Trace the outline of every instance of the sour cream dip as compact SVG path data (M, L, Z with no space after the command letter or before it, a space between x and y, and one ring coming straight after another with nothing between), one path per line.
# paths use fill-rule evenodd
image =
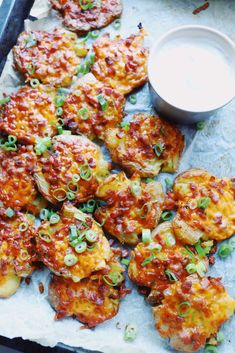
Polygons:
M148 69L150 84L158 96L167 104L180 110L188 112L203 113L213 111L223 106L233 99L235 95L235 47L233 42L227 37L218 31L202 26L183 26L179 28L169 32L158 41L153 47L150 54ZM162 110L164 104L161 104L155 108Z

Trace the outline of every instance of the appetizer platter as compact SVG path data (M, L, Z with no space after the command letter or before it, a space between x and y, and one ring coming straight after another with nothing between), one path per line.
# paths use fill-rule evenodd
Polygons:
M150 48L160 35L174 27L188 24L212 26L235 39L232 29L235 4L231 2L224 7L220 1L208 2L161 1L151 0L35 0L30 14L35 20L26 20L24 29L8 56L0 81L0 304L0 334L7 337L20 337L34 341L46 346L54 346L59 343L107 353L124 352L131 353L178 352L235 353L235 338L233 334L235 326L235 275L234 270L235 248L234 154L235 150L234 101L209 119L190 126L177 125L156 112L151 101L148 83L148 61Z

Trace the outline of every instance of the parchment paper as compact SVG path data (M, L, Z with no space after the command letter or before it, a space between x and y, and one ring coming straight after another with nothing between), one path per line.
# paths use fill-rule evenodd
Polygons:
M0 335L12 338L21 337L35 341L44 345L53 346L60 342L71 346L97 350L107 353L156 353L173 352L165 341L161 340L155 330L150 307L133 287L133 293L126 297L121 304L119 314L111 320L100 325L93 331L80 329L81 323L70 318L54 322L54 312L47 301L47 292L40 294L37 285L41 281L46 289L49 279L49 271L36 271L29 286L23 283L17 293L7 300L0 300ZM121 30L115 31L111 25L101 32L109 31L112 35L119 33L124 36L137 31L137 26L140 21L150 34L145 43L149 46L160 35L173 27L185 24L201 24L211 26L222 31L235 40L234 20L235 16L235 1L210 0L210 8L196 16L192 14L193 9L203 3L203 1L153 0L123 0L124 6ZM192 127L185 127L181 128L186 137L187 146L180 165L180 172L190 167L203 167L218 176L235 177L235 102L233 102L208 121L203 131L197 131ZM26 28L50 29L61 24L55 13L49 11L47 0L36 0L31 15L41 19L35 22L26 21ZM231 295L235 296L235 253L223 261L218 258L214 267L210 269L209 274L214 276L223 277L223 282ZM12 68L12 54L10 53L0 81L0 97L3 92L10 92L23 82L20 77ZM134 112L152 112L148 89L147 85L137 93L137 105L126 104L129 120ZM224 325L225 342L219 348L219 353L235 353L235 316L230 321ZM138 328L138 335L135 341L131 343L124 342L123 337L125 324L135 323ZM166 175L162 174L157 178L162 181ZM116 322L120 323L121 330L116 329Z

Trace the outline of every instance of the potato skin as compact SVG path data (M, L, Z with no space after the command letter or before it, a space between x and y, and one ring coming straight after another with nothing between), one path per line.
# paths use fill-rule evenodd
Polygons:
M17 211L24 210L31 212L35 214L39 212L40 203L37 203L38 194L34 180L33 173L36 166L36 156L33 150L33 146L18 146L18 151L5 151L0 148L0 187L1 191L0 198L2 205L0 208L0 215L4 214L6 209L9 207ZM46 204L42 200L42 206Z
M143 43L145 35L144 29L141 29L137 35L132 35L125 39L122 39L118 36L111 40L109 34L105 34L96 40L93 46L93 48L95 55L95 62L92 68L92 72L97 79L107 84L116 89L122 94L127 94L144 84L147 80L147 66L148 50L143 47Z
M38 137L51 137L57 134L57 124L56 109L54 103L54 98L55 94L48 94L42 87L35 89L27 86L23 86L15 93L11 95L9 102L5 104L0 112L0 132L15 136L21 142L28 144L35 144Z
M108 167L108 163L104 160L103 155L99 147L89 140L84 136L60 135L53 138L53 142L52 151L47 151L38 161L35 176L36 183L40 191L45 198L52 203L59 205L61 202L56 199L55 189L61 188L68 192L69 190L67 185L71 182L73 175L80 175L83 166L88 164L92 174L91 180L80 179L77 184L78 186L76 191L74 188L75 198L72 203L83 202L94 197L95 193L100 181L109 174Z
M60 319L66 316L73 316L81 322L88 325L88 327L93 327L101 323L114 317L118 312L120 300L122 296L122 292L121 288L124 288L124 277L122 276L123 270L118 261L112 258L108 263L104 270L97 272L91 276L83 279L79 282L75 283L69 279L66 279L62 277L54 276L49 285L49 299L56 312L56 319ZM113 272L118 273L122 279L118 285L114 287L109 285L104 281L103 276L107 276Z
M139 176L135 175L130 179L127 178L124 172L112 175L105 180L97 189L96 196L100 199L106 202L106 205L97 209L95 213L95 217L103 226L105 230L115 237L122 243L133 245L136 245L139 241L139 236L141 233L143 228L148 228L153 229L157 224L160 218L161 212L163 206L164 196L161 184L154 181L147 184L141 182ZM140 195L135 196L131 190L131 189L135 182L140 183L141 191Z
M174 237L174 235L171 222L164 222L156 227L152 232L152 239L150 243L146 243L142 242L138 244L131 254L131 259L128 270L128 274L131 280L140 286L152 289L148 297L151 304L159 304L164 296L163 293L170 285L176 281L170 280L166 273L167 269L175 276L178 281L182 281L189 275L186 269L187 265L192 262L192 258L186 248L180 242L176 242L175 245L169 245L167 238L169 235ZM206 272L208 268L208 260L206 257L200 258L196 253L195 248L191 247L190 251L194 254L193 261L195 265L202 261ZM144 266L142 264L151 254L155 255L154 259L149 263ZM158 244L162 247L160 251L153 251L155 245Z
M227 178L218 178L209 174L206 170L198 169L189 169L176 178L173 189L173 194L177 207L177 215L173 221L173 226L176 236L185 243L190 244L194 244L201 238L205 240L210 239L221 241L228 238L234 234L235 228L235 221L234 216L235 212L234 189L232 181ZM209 197L210 201L208 206L205 210L200 208L198 205L198 201L204 197Z
M36 231L33 225L33 221L27 218L24 214L18 212L11 218L0 216L0 298L6 298L14 294L19 286L21 278L29 276L35 268L34 262L38 260L35 250L35 235ZM24 231L20 231L19 227L21 223L26 223L29 227Z
M222 324L233 315L235 308L235 300L229 296L219 278L205 277L200 279L193 274L181 282L177 282L165 291L165 297L161 305L153 308L153 312L156 324L156 328L163 338L169 338L171 346L178 351L189 352L194 352L201 348L205 345L207 339L216 335ZM184 318L179 313L184 309L187 313ZM184 308L183 304L185 302L189 302L188 306Z
M88 216L69 204L65 204L60 213L60 220L56 225L51 225L48 221L44 222L38 229L37 244L37 248L41 261L54 273L59 276L72 279L74 282L78 282L82 279L91 275L92 272L100 270L106 267L106 263L111 256L111 252L108 241L103 234L102 228L97 225L92 217ZM98 240L94 243L96 247L92 250L86 250L82 253L77 253L74 248L70 244L69 233L70 235L70 225L76 225L83 232L86 228L81 221L75 218L77 214L83 218L88 228L94 231L98 236ZM64 261L64 257L69 254L74 254L77 258L77 263L72 266L67 266ZM44 240L40 235L42 232L46 235L49 231L51 241L49 242Z
M162 119L158 116L149 115L139 113L141 114L135 114L130 124L129 128L123 127L125 128L119 127L107 130L105 137L105 142L108 149L114 162L120 164L130 175L137 171L141 177L155 177L161 170L164 172L175 172L178 167L180 158L184 148L184 138L179 130L171 124ZM159 144L163 145L163 150L159 157L158 157L154 151L154 145Z
M74 134L82 133L92 140L96 138L104 139L104 133L108 128L116 126L122 120L124 115L123 111L125 103L124 96L109 86L100 82L93 77L94 76L90 74L82 78L70 94L63 106L63 120L70 130L71 129ZM103 109L100 104L98 98L97 98L100 94L108 104L107 108ZM81 117L78 112L84 108L88 110L88 118L84 120L82 115Z
M122 4L121 0L102 0L100 7L98 4L98 0L95 1L97 4L90 9L83 11L78 1L74 0L50 0L53 9L57 10L61 15L63 19L63 24L70 30L78 33L79 34L83 34L92 30L101 28L106 26L110 23L116 18L120 16L122 11Z
M34 31L22 32L18 38L17 44L13 49L14 59L16 67L25 77L27 82L28 81L33 78L38 80L43 83L51 86L60 87L60 86L65 87L70 85L73 77L76 72L77 66L80 62L80 58L76 55L75 46L77 38L75 34L58 28L50 32L42 31ZM35 39L35 44L30 46L26 45L30 38ZM29 69L29 65L33 64L33 69Z

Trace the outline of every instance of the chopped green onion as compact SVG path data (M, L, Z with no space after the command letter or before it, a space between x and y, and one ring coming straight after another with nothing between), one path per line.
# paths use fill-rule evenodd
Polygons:
M190 274L197 272L197 269L195 264L191 263L189 263L186 267L186 271Z
M137 180L133 181L132 180L130 187L130 189L133 195L136 196L140 196L142 191L142 189L139 181Z
M146 184L153 182L154 182L154 179L150 178L146 178L145 181Z
M37 40L34 34L30 34L28 38L26 38L25 43L25 47L28 48L35 46L37 44Z
M50 212L49 211L48 209L43 209L40 211L40 215L39 216L41 220L47 220Z
M121 261L122 264L128 266L130 262L130 260L128 259L124 259L124 257Z
M57 126L57 130L59 135L62 135L63 134L63 130L62 126Z
M174 183L170 178L166 178L165 181L166 189L168 190L172 190L173 185Z
M160 143L157 143L153 148L155 153L157 157L160 157L162 153L164 148L164 144Z
M89 56L88 61L90 65L93 65L95 62L95 54L93 53L92 52Z
M92 243L95 242L96 242L96 241L98 237L98 235L92 230L87 230L85 234L86 240Z
M165 273L169 279L171 283L172 282L177 282L178 280L178 279L174 273L168 269L167 270L166 268Z
M191 304L187 301L185 301L181 303L177 306L179 316L184 317L186 317L190 315L191 309Z
M229 244L233 250L234 248L235 250L235 238L233 238L229 240Z
M219 341L219 343L224 341L225 337L224 339L224 335L222 331L220 331L217 333L217 337L216 338L218 343Z
M51 215L49 221L51 224L57 224L60 220L60 216L56 213L55 213Z
M110 275L105 275L103 276L103 280L109 285L114 287L121 283L123 280L123 275L122 277L121 273L117 272L113 272L113 273L108 274Z
M72 179L71 179L74 184L78 183L80 179L80 176L78 174L74 174L72 177Z
M64 103L66 98L65 97L64 95L57 95L55 98L54 102L55 106L55 107L59 108L57 107L62 107Z
M39 233L39 238L46 242L46 243L50 243L52 241L50 232L46 230L40 230Z
M12 208L8 207L5 212L5 215L10 218L12 218L15 214L15 212Z
M210 197L201 197L203 198L199 198L201 199L199 200L197 206L198 204L198 207L204 210L208 207L211 200Z
M135 325L129 324L127 326L126 324L124 335L124 340L127 341L132 341L136 339L138 331L137 333L137 327Z
M108 103L105 99L102 94L99 94L97 97L98 100L100 104L103 111L107 109L108 105Z
M28 228L29 227L28 223L24 222L22 222L19 226L19 231L21 232L25 232Z
M92 178L92 171L89 165L87 164L83 164L80 168L80 176L83 180L90 181Z
M0 147L7 151L16 151L17 150L17 146L16 145L8 146L6 144Z
M89 36L93 39L95 39L99 37L100 31L98 30L94 30L90 32L89 31Z
M54 190L53 189L53 193L52 191L53 196L56 200L60 202L64 201L67 197L67 195L66 191L62 188L58 188Z
M38 136L37 141L37 142L34 148L35 152L37 155L41 155L48 149L52 146L52 142L51 138L47 137L43 138L39 138Z
M8 143L9 145L16 144L14 143L18 140L17 139L15 136L11 135L9 135L8 138Z
M84 215L81 213L75 213L74 215L74 219L75 218L80 221L85 222L86 220L85 215Z
M142 229L142 242L146 243L150 243L151 239L151 230L149 229Z
M166 221L168 221L172 219L174 215L173 212L169 211L164 211L161 216L161 220L165 222Z
M128 130L130 127L130 122L122 122L118 125L121 125L119 126L125 130Z
M78 184L73 182L72 180L67 183L67 188L70 192L75 193L78 191Z
M196 270L200 277L204 277L205 276L206 268L206 267L203 261L200 261L196 266Z
M70 191L66 193L66 198L71 201L72 199L73 201L76 197L76 194L73 192Z
M80 74L84 75L90 72L90 64L87 62L83 64L79 64L76 71L76 74Z
M30 80L30 84L32 88L36 88L40 85L40 81L37 79L34 78Z
M1 99L0 100L0 105L2 105L8 103L10 101L10 97L6 97Z
M232 252L233 249L232 248L229 244L225 244L221 245L218 253L221 258L225 258L229 256Z
M176 244L176 240L173 234L170 233L166 235L165 238L166 245L169 247L174 246Z
M70 228L70 233L69 237L70 241L75 240L77 237L77 230L76 225L71 225Z
M141 264L142 267L144 267L148 264L152 262L155 258L155 254L152 252L150 256L145 259Z
M90 116L88 108L84 107L85 108L81 108L78 112L78 114L82 120L87 120L89 117Z
M121 25L121 20L120 19L116 19L113 23L114 30L115 29L117 30L120 29Z
M218 350L216 346L209 345L208 344L205 348L204 352L207 353L218 353Z
M63 130L62 134L65 135L71 135L72 134L70 130Z
M76 264L78 260L76 256L73 254L68 254L64 257L64 261L65 265L70 267L75 265Z
M20 256L21 260L25 261L25 260L29 259L29 254L27 250L25 249L21 249L20 252Z
M195 248L199 256L202 257L206 256L210 251L210 247L202 248L201 245L200 240L195 244Z
M34 63L33 62L29 62L29 64L28 62L26 66L27 70L27 71L29 75L33 75L35 72L36 67Z
M78 253L82 253L86 251L87 247L87 243L86 242L83 242L79 243L79 244L75 246L75 251Z
M85 11L90 9L93 8L94 4L92 0L79 0L79 3L82 10Z
M160 244L156 243L153 243L149 245L148 248L150 248L153 252L157 253L155 252L159 253L162 249L162 246Z
M196 126L197 130L203 130L206 124L205 121L201 121L197 123Z
M137 98L135 94L133 94L129 96L128 99L129 102L134 105L137 103Z
M58 116L62 116L63 112L63 108L62 107L58 107L56 110L56 115Z

